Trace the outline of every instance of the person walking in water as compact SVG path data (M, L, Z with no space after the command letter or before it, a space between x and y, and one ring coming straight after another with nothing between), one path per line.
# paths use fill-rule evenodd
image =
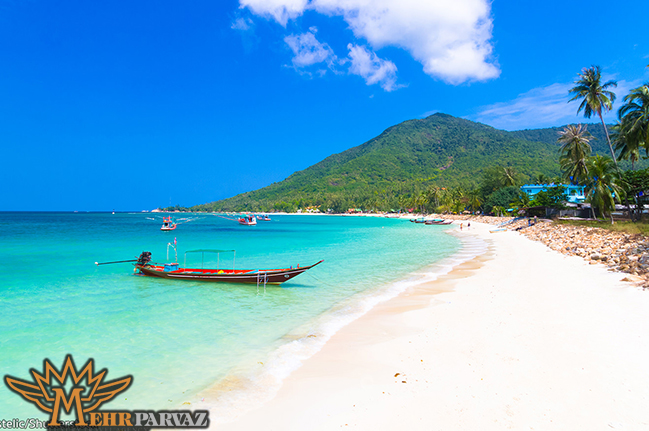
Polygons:
M460 229L462 232L463 228L463 223L461 223L460 225Z

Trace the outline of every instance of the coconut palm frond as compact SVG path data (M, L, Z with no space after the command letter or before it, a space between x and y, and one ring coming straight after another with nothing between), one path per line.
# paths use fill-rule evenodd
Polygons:
M575 85L568 93L574 96L569 101L583 99L577 111L579 114L583 109L585 118L590 118L593 113L597 113L604 128L612 159L619 174L619 169L616 158L606 125L603 119L603 114L611 109L616 98L615 93L607 89L617 86L617 82L613 80L608 81L602 85L601 76L601 68L598 66L593 66L583 69L578 75L580 78L575 81Z

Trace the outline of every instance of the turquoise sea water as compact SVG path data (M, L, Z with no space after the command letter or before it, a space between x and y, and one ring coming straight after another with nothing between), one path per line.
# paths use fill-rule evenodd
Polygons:
M213 215L197 215L201 219L180 225L174 232L160 232L161 220L148 220L149 214L35 213L0 213L0 313L0 364L2 373L29 380L29 368L41 369L44 357L60 367L66 354L72 354L78 366L94 357L96 369L108 368L107 381L129 374L135 378L130 388L110 403L110 409L177 409L185 402L198 409L206 391L227 376L250 374L249 392L270 382L258 369L266 363L275 383L295 368L297 363L319 348L316 341L324 341L353 315L363 312L377 299L426 270L430 265L456 253L462 247L458 238L444 233L446 226L425 226L398 219L367 217L304 216L272 216L273 220L250 228ZM93 262L132 259L145 250L153 252L153 261L166 261L167 243L177 238L180 264L185 250L200 248L236 249L236 268L282 267L312 264L323 258L326 262L279 287L271 286L258 294L255 286L173 281L134 275L131 264L95 266ZM0 389L0 419L47 416L2 385ZM200 266L200 255L188 256L188 266ZM216 257L205 256L205 267L216 266ZM220 266L232 264L229 256L221 255Z

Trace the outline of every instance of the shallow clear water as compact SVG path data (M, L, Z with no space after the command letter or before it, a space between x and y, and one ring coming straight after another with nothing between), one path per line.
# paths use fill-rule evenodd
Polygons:
M161 220L148 220L149 214L27 213L0 213L0 311L0 370L5 374L28 380L30 368L41 368L44 357L60 367L66 354L72 354L78 366L94 357L96 369L108 368L107 380L132 374L133 385L109 404L110 409L174 409L226 376L264 360L320 324L329 325L349 314L355 298L366 298L459 251L460 240L443 232L451 227L418 225L404 220L369 217L275 216L250 228L213 215L198 215L201 219L179 225L174 232L160 232ZM270 286L258 295L256 286L172 281L134 275L131 264L95 266L93 262L132 259L145 250L152 251L154 262L166 261L167 243L177 238L180 264L185 250L200 248L236 249L236 268L304 266L325 258L324 263L279 287ZM0 418L41 417L45 415L2 385L0 392ZM187 266L201 266L201 255L188 255ZM216 266L216 256L205 255L205 267ZM220 266L232 265L231 256L221 255Z

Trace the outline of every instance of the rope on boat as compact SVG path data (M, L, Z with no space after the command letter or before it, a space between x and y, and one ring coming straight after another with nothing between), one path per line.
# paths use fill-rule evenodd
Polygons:
M332 288L336 288L340 286L335 286L320 279L311 273L307 271L306 271L302 274L306 274L310 276L320 283Z
M238 223L238 219L235 219L222 216L218 215L214 215L215 217L219 217L224 219L232 221L237 221Z
M95 262L95 263L97 266L102 265L119 263L136 262L139 260L137 259L133 259L135 260L124 260L120 261L102 262Z

